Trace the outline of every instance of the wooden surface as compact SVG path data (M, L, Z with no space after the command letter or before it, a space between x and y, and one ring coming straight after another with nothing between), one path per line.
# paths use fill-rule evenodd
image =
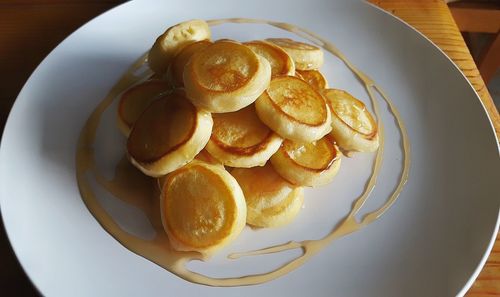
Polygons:
M96 0L68 0L64 1L50 0L18 0L14 1L0 0L0 64L3 74L0 86L0 132L2 130L10 108L21 88L35 68L50 51L69 34L87 21L104 11L122 2L117 0L100 1ZM379 0L371 1L405 20L431 39L447 53L467 76L480 96L494 122L497 134L500 132L500 118L488 92L446 5L440 0ZM29 296L37 295L36 291L30 283L19 266L10 248L2 226L0 226L0 290L2 296ZM484 269L467 295L472 297L500 296L500 241L498 237L495 247Z
M494 3L484 3L474 1L470 2L455 2L448 4L453 17L459 29L463 32L477 32L497 34L500 30L500 2Z
M475 43L480 46L478 51L472 53L475 57L475 61L483 79L487 84L494 76L496 72L500 67L500 1L492 1L487 2L479 1L462 1L450 3L449 7L453 17L458 27L463 34L464 38L470 48L473 44L473 37L483 36L482 43Z

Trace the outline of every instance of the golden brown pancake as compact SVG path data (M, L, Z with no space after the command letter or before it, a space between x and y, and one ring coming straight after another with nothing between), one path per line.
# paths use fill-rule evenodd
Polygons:
M298 72L301 78L308 83L317 90L323 90L328 87L328 83L325 77L320 71L316 70L297 70L297 74Z
M266 126L258 117L256 114L254 105L250 105L238 111L229 113L213 114L214 125L212 130L212 134L206 149L216 158L225 165L233 167L245 167L262 166L278 149L283 139Z
M169 75L170 79L175 87L184 87L183 78L183 74L185 66L194 53L195 53L203 49L213 43L208 40L201 40L203 41L198 41L187 45L176 55L171 64L169 70Z
M224 169L224 166L216 159L208 153L207 149L203 149L195 156L194 160L212 165L218 166ZM161 192L161 190L163 186L168 175L169 174L156 178L156 183Z
M153 101L137 120L129 136L127 143L127 150L132 163L145 174L154 177L164 175L191 161L203 148L209 140L213 123L210 113L197 109L181 92L175 92Z
M300 143L289 140L285 140L279 150L271 158L271 162L276 171L285 179L294 184L300 186L315 186L324 185L330 183L338 171L341 161L340 157L341 153L335 145L333 140L330 136L326 136L321 139L313 142L306 142Z
M167 82L159 80L149 80L134 86L127 90L121 95L118 110L118 126L124 135L128 136L132 127L137 119L150 103L161 94L171 91L171 87Z
M288 75L293 76L295 73L295 66L293 61L286 51L279 47L269 42L264 41L260 40L245 42L244 44L253 50L257 54L267 59L271 66L271 78L278 76L284 75Z
M185 68L183 79L187 96L195 105L215 113L229 112L236 111L253 103L266 88L269 84L271 73L269 62L256 54L249 48L245 46L234 42L224 41L218 41L193 55L189 61Z
M224 168L223 164L209 153L206 149L204 149L198 153L195 157L196 160L200 161L213 165L222 166L222 168Z
M319 139L328 133L331 129L330 125L331 117L330 112L323 97L313 88L303 80L296 77L288 76L281 76L273 79L269 87L259 98L256 102L256 110L260 119L274 131L284 138L300 141L313 141Z
M246 219L246 206L242 190L234 178L221 167L197 161L193 162L169 174L166 179L161 196L161 215L163 225L173 248L180 251L196 251L208 256L229 243L239 235L245 225Z
M349 151L371 152L376 150L379 144L378 129L377 124L363 102L360 101L345 91L333 89L323 90L323 94L329 105L332 112L332 130L331 134L336 140L338 145L343 149Z

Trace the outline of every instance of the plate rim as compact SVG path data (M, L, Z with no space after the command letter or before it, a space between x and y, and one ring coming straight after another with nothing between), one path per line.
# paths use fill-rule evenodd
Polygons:
M49 52L36 67L23 85L15 99L9 112L5 123L2 136L0 140L0 160L4 158L5 150L3 149L5 141L5 132L11 124L13 111L19 106L19 98L29 84L33 77L46 62L47 59L64 43L97 19L104 17L123 7L138 2L142 2L139 0L135 0L120 4L100 13L84 23L68 35ZM466 82L475 95L475 100L478 100L489 123L489 132L484 132L487 134L492 133L497 145L497 150L500 157L500 137L496 133L492 119L478 93L465 75L449 56L430 39L408 23L399 17L365 0L362 3L381 12L387 17L393 18L415 33L433 46L459 73ZM484 267L485 264L490 255L500 228L500 206L499 208L495 225L488 245L474 271L458 293L457 296L463 296L470 288L473 284ZM7 226L2 209L2 205L0 202L0 215L8 242L16 258L17 262L36 291L41 294L43 293L36 283L19 256L19 252L13 244L11 239L12 235Z
M368 2L368 0L363 0L364 3L387 15L396 19L405 26L413 31L428 42L446 58L460 74L465 80L474 93L477 101L479 101L484 113L488 119L490 131L488 132L492 133L497 145L497 150L500 157L500 140L497 134L491 117L487 110L485 105L481 98L467 77L449 56L435 43L428 37L399 17L379 7L372 3ZM461 289L457 294L457 296L464 296L472 286L483 269L488 259L495 244L497 236L499 235L500 225L500 206L499 208L494 229L487 247L475 269Z

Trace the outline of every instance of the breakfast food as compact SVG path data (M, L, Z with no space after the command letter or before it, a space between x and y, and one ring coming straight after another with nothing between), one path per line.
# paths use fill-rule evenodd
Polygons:
M208 152L225 165L233 167L243 167L245 168L264 165L279 148L283 140L263 123L259 119L256 114L254 105L250 105L236 112L215 114L212 115L214 123L211 137L206 147Z
M324 75L318 70L297 70L298 76L315 88L315 89L320 91L324 89L328 88L328 83Z
M244 168L236 168L230 172L240 185L244 194L247 206L247 216L246 220L249 225L260 227L276 227L285 225L294 219L299 212L302 205L304 197L302 188L291 184L276 173L272 166L269 163L262 167Z
M256 54L249 48L241 44L230 41L218 41L193 55L185 67L183 77L184 85L188 98L197 106L214 113L231 112L236 111L249 105L255 101L259 96L269 85L271 74L271 68L269 62L264 58Z
M288 259L280 266L255 274L218 277L191 270L187 264L192 260L207 260L214 252L230 243L241 231L245 222L251 226L272 227L288 224L299 212L304 198L299 183L317 185L324 183L323 178L308 174L313 168L331 178L333 165L338 167L341 155L336 146L337 141L326 135L308 143L286 138L281 147L265 165L248 168L237 168L225 166L208 152L208 148L195 141L192 151L184 147L196 130L200 129L198 125L193 125L192 108L204 115L206 130L211 130L210 112L189 102L181 89L175 89L171 95L163 94L151 101L145 111L133 125L128 141L128 155L116 164L113 179L106 178L96 160L95 137L98 128L105 122L100 120L107 109L113 106L114 99L127 89L146 80L171 80L170 73L153 74L144 67L147 62L143 56L134 62L90 115L79 137L76 158L76 176L83 201L102 227L128 249L188 281L211 286L239 286L259 284L282 276L299 267L337 238L356 231L376 220L394 203L408 178L410 158L408 136L400 115L394 105L373 81L355 67L328 41L304 29L280 22L239 18L207 21L212 26L227 23L261 23L295 33L340 58L366 88L375 91L367 93L376 108L374 93L378 91L387 104L401 133L402 169L397 185L382 206L356 219L376 183L383 157L382 149L376 153L371 174L348 214L322 237L289 242L254 250L227 254L229 260L283 252L295 249L300 253ZM124 226L109 213L97 198L98 192L94 190L95 183L109 194L127 204L139 208L147 218L155 233L154 238L145 238ZM154 179L140 173L131 163L147 173L148 162L138 164L133 157L142 156L155 162L159 156L164 166L173 170ZM298 173L296 184L286 181L285 163L279 160L281 152L287 153L293 162L288 169L309 169ZM180 43L172 52L178 53L172 61L170 53L165 54L166 69L173 69L172 63L186 45ZM295 103L305 102L304 111L311 112L308 100L299 99ZM189 30L177 40L185 40L194 30ZM294 98L286 87L284 97ZM297 71L296 79L308 84ZM241 45L237 40L224 40L224 42ZM256 127L235 121L236 126ZM177 157L162 160L169 153ZM292 112L293 116L301 117L305 114ZM235 135L246 135L237 129ZM379 143L384 144L382 132ZM324 90L319 95L327 98ZM242 211L245 202L248 211ZM375 107L376 117L381 117ZM262 134L250 132L253 136ZM248 109L257 105L249 104ZM242 204L241 193L245 196ZM188 98L194 102L198 98ZM215 119L220 114L212 114Z
M180 90L171 94L166 95L152 102L136 121L128 138L127 145L127 150L131 163L148 176L156 177L167 174L191 161L205 146L209 139L213 123L210 113L196 108L184 95Z
M311 186L311 187L323 185L330 183L338 171L341 163L341 153L336 146L332 138L327 135L321 139L316 141L300 143L289 140L285 140L277 153L272 156L271 162L276 171L285 179L295 185L300 186Z
M154 96L169 90L167 82L156 79L144 82L125 92L121 100L119 118L132 129L127 142L127 149L130 161L147 175L156 177L161 193L161 206L162 222L173 248L182 251L196 251L208 256L235 238L245 223L257 227L272 227L283 226L295 218L301 208L304 198L302 187L314 187L330 183L339 170L342 154L336 144L347 150L368 151L373 149L366 137L365 133L376 133L376 125L369 113L357 113L358 108L365 112L364 105L346 93L328 88L327 80L318 69L323 63L323 53L318 47L289 39L275 38L245 42L227 39L209 41L210 32L201 21L194 20L174 26L161 36L150 51L150 67L157 73L166 71L164 76L176 90L170 95ZM168 44L168 51L154 52L159 44Z
M318 140L331 131L331 114L322 95L307 83L300 78L289 76L281 76L273 79L269 87L260 96L255 104L257 113L260 119L274 131L284 138L299 141L311 141Z
M295 65L292 59L288 53L280 47L268 42L260 40L256 40L254 41L247 42L243 43L257 54L264 57L270 63L271 69L271 78L278 76L287 75L291 76L295 75Z
M327 89L322 92L327 101L332 111L332 130L331 134L336 140L339 146L343 149L347 151L370 152L374 151L378 148L379 142L377 124L364 104L345 91L333 89Z
M212 165L216 165L221 167L224 168L224 166L220 161L215 158L208 152L206 148L201 151L195 156L195 159Z
M290 55L294 62L296 70L310 70L319 69L323 65L324 61L323 51L319 48L313 45L301 42L286 38L269 38L265 40L270 42L282 48Z
M304 200L303 187L315 187L330 183L339 170L342 154L336 144L347 150L372 151L377 132L375 123L363 105L347 93L327 88L327 80L319 70L323 63L323 52L315 46L288 39L274 38L244 42L229 39L209 40L211 33L203 21L194 20L173 26L158 38L149 54L149 65L157 74L155 78L131 87L120 99L119 122L125 132L131 129L127 143L127 150L130 162L148 176L155 177L160 196L162 224L173 248L179 251L196 251L208 256L235 239L246 223L256 227L276 227L285 225L297 217ZM164 73L161 80L156 79L159 73ZM175 89L166 95L170 85Z
M162 187L160 211L163 225L173 248L180 251L196 251L209 256L239 235L245 225L246 219L246 207L244 195L238 183L227 171L220 167L208 164L204 162L195 161L168 175Z
M136 85L127 90L121 95L118 108L117 120L119 129L127 138L131 129L137 119L151 102L159 96L171 90L171 86L167 82L156 79L152 79Z
M184 87L183 77L184 69L187 63L193 54L207 47L213 43L208 40L202 40L189 44L181 49L179 53L174 57L169 69L168 73L168 77L172 84L176 87Z
M191 43L202 40L210 39L211 33L207 23L203 20L192 20L180 23L169 28L161 35L156 40L148 54L148 65L154 72L160 75L164 74L167 70L171 61L180 50L185 46Z

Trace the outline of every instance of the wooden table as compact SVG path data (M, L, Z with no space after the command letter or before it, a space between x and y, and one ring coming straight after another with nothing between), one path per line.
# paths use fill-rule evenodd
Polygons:
M52 0L18 0L14 1L0 1L0 64L3 74L0 89L0 131L3 131L3 127L11 107L21 88L35 68L50 51L68 35L84 23L99 14L123 2L118 0L68 0L64 1ZM372 0L370 1L403 19L432 40L450 56L469 79L479 94L490 116L493 120L497 134L500 135L500 118L497 111L462 38L445 3L440 0ZM0 226L0 289L8 296L31 296L38 294L25 275L12 252L2 226ZM498 237L496 244L482 272L466 296L500 296L500 240Z

